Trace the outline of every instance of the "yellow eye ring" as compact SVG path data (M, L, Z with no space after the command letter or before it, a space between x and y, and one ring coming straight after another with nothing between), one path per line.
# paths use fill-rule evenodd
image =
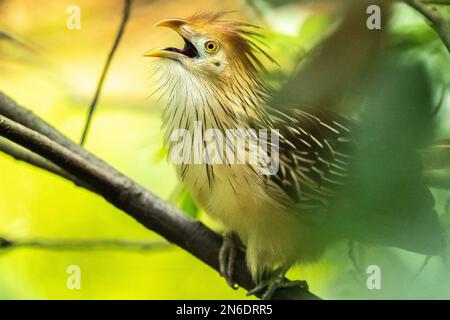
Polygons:
M218 44L214 41L210 40L205 42L204 47L207 53L213 53L217 51L218 49Z

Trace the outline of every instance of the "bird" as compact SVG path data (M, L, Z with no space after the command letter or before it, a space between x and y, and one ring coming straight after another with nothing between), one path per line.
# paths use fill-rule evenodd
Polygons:
M159 87L155 90L167 99L162 118L165 145L169 148L169 157L182 153L181 161L175 161L176 173L193 198L208 215L223 225L225 235L219 255L220 271L230 286L236 288L233 280L234 258L239 247L244 247L248 269L256 285L248 294L261 293L263 299L270 299L279 287L306 286L305 281L288 281L284 275L293 265L310 263L318 260L326 249L344 238L371 242L381 239L382 243L425 254L439 254L445 246L445 236L435 211L430 191L419 181L420 172L411 176L418 181L412 197L395 208L407 214L414 208L421 208L413 219L383 213L370 215L343 215L340 211L355 212L359 210L351 202L339 200L352 189L361 197L365 197L357 179L352 178L357 171L359 123L333 111L307 106L295 108L282 108L271 104L272 90L261 77L261 72L267 69L261 59L276 63L262 44L263 40L259 27L246 22L225 20L225 12L200 12L186 18L171 18L160 21L155 26L170 28L179 34L185 43L183 48L168 47L150 50L143 55L156 58L154 71ZM244 145L245 152L256 150L251 140L258 142L269 140L260 157L253 161L232 162L226 157L230 154L237 157L238 147L226 138L228 130L247 133L250 138ZM192 161L193 149L202 150L210 161ZM203 136L210 132L209 138L196 143L186 137ZM267 129L271 139L263 139L258 133ZM411 233L424 235L415 242L409 239ZM277 160L275 166L268 159Z

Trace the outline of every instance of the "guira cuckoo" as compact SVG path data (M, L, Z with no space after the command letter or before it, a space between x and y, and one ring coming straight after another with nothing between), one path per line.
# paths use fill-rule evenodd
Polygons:
M318 258L326 247L343 238L375 241L384 233L383 243L426 254L436 254L442 250L445 240L431 201L428 189L419 182L417 189L424 200L413 200L410 206L420 211L421 220L410 227L408 219L402 222L403 229L397 227L398 221L382 213L362 221L377 231L375 237L364 239L365 234L353 237L350 230L329 227L335 222L345 220L333 209L339 206L333 202L346 187L352 174L352 164L358 149L355 137L356 123L331 111L301 107L289 109L269 105L270 90L258 73L264 67L259 56L275 62L260 46L258 28L252 24L223 20L223 13L198 13L186 19L169 19L159 22L156 26L173 29L183 38L185 45L180 49L171 47L148 51L145 56L159 58L156 63L160 86L168 98L163 117L166 144L171 151L178 145L170 138L176 130L183 129L191 133L196 129L194 124L201 122L203 131L213 128L223 133L226 129L277 129L279 166L275 174L261 174L262 162L241 164L177 162L176 167L179 178L205 212L222 223L227 232L220 255L221 273L233 288L233 259L237 241L245 247L248 268L258 285L250 293L262 290L264 298L269 298L278 287L301 284L284 280L284 273L294 264L311 262ZM415 244L404 241L410 232L418 232L418 227L431 231L423 243ZM216 141L211 148L230 148L227 141Z

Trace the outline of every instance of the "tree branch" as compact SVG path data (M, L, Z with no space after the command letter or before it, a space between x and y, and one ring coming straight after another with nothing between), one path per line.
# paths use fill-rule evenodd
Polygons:
M122 19L114 41L112 48L111 48L99 79L94 96L89 107L87 118L84 127L80 143L82 145L84 145L88 135L93 115L99 98L103 87L103 84L110 66L113 57L117 49L123 34L129 17L131 6L131 0L124 0L124 6L123 10Z
M154 231L173 243L189 252L216 270L219 270L218 254L222 243L222 237L201 223L190 218L108 165L63 136L49 125L28 111L21 108L10 99L0 93L0 135L47 159L69 173L91 186L110 203L130 215L147 228ZM247 290L253 288L255 284L247 270L244 253L240 251L236 257L235 278L236 283ZM319 298L304 288L295 287L279 289L273 299L317 299ZM8 111L8 115L14 115L16 122L6 116L2 111ZM34 127L25 127L27 123Z
M42 250L115 250L138 251L147 251L169 247L169 243L162 241L134 241L111 239L38 239L40 238L32 239L21 239L23 240L15 239L16 240L0 237L0 250L6 250L18 248L30 248Z
M40 156L36 154L18 146L10 142L3 138L0 138L0 151L14 158L15 160L24 162L59 176L67 180L72 181L76 185L82 187L91 191L95 192L93 188L87 184L67 172L51 162Z
M86 159L107 170L114 170L116 175L123 175L112 168L102 160L100 159L65 136L50 124L38 117L31 111L21 106L0 91L0 114L26 127L38 132L59 144L76 153Z
M450 0L422 0L423 3L434 5L450 5Z
M428 21L433 29L434 29L441 39L443 43L449 52L450 54L450 23L445 19L436 11L431 9L424 3L418 0L404 0L404 2L413 8L424 16ZM440 4L450 4L450 1L440 1Z

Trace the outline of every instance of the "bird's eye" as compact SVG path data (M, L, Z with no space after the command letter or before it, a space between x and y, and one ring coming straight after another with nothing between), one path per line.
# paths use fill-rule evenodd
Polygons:
M213 53L217 51L218 49L218 44L214 41L210 41L212 40L205 42L205 48L206 52L211 53Z

